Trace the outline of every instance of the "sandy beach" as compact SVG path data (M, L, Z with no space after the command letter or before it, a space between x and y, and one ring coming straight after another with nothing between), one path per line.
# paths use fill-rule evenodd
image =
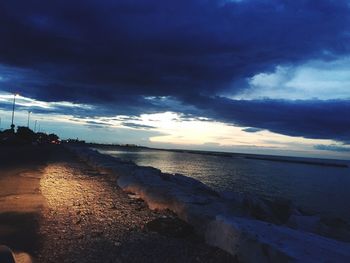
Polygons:
M30 147L25 147L13 149L1 149L0 202L0 243L7 245L16 252L18 262L29 262L29 256L33 262L230 262L234 261L232 256L221 250L206 245L202 239L194 234L190 226L177 218L173 213L165 211L151 211L143 201L122 191L115 182L116 178L106 174L101 174L76 158L61 146L40 148Z

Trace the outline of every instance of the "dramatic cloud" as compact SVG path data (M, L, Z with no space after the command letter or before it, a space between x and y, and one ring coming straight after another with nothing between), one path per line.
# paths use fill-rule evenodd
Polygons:
M350 105L346 86L341 83L332 83L320 68L322 63L343 60L350 55L350 13L348 0L303 0L299 1L271 0L220 0L214 1L193 0L165 1L147 0L132 1L128 0L110 1L85 0L67 1L12 0L0 2L0 91L17 92L36 101L49 102L67 102L77 105L90 105L90 109L57 105L52 109L78 116L138 116L142 114L170 111L182 113L193 118L204 117L257 129L264 129L284 134L312 138L327 138L346 142L350 141L349 120L344 114L348 114ZM294 80L292 87L299 88L298 97L284 97L297 100L281 100L281 96L274 96L274 90L286 86L286 79ZM327 92L320 93L320 83L315 81L322 74L327 84ZM318 61L317 73L304 70L310 61ZM350 63L343 62L333 73L349 72ZM322 94L322 101L313 99L310 95L302 96L308 89L315 89L313 94ZM249 98L236 99L239 94L249 94ZM333 89L337 90L337 98L331 95ZM307 83L305 74L313 80ZM261 95L271 98L261 100ZM249 90L253 88L253 95Z
M259 99L263 98L284 99L320 99L324 100L335 99L350 99L350 57L331 61L309 61L296 67L290 66L277 66L273 73L259 73L248 79L249 86L240 93L234 96L235 99Z
M213 98L199 97L189 99L189 103L195 105L202 110L202 113L215 119L227 122L233 122L240 126L257 127L274 132L292 136L300 136L317 139L332 139L348 143L350 143L350 118L346 117L350 111L350 100L329 100L325 101L319 100L296 100L292 101L286 100L271 100L267 99L263 100L232 100L225 98L217 97Z

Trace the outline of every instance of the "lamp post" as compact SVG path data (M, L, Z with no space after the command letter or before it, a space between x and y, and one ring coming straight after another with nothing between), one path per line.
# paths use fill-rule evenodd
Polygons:
M14 131L14 126L15 128L14 122L14 118L15 106L16 96L19 94L14 94L13 102L12 117L11 126L11 130Z
M27 128L29 128L30 118L31 111L28 111L28 117L27 124Z

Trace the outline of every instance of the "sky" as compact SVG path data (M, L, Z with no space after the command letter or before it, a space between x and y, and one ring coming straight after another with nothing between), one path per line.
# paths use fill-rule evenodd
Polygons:
M30 110L30 128L48 132L55 132L62 138L77 138L100 143L128 143L163 148L177 148L350 159L350 0L180 0L174 1L160 0L76 0L66 1L12 0L0 2L0 128L4 129L10 126L13 94L17 92L15 120L16 126L26 126Z

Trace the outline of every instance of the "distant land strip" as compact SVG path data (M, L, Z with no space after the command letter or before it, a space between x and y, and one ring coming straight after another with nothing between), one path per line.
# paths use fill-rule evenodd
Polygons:
M348 165L343 163L338 163L322 162L316 161L298 160L283 159L275 158L264 157L248 156L243 157L247 159L252 159L269 161L278 162L297 163L310 165L327 166L337 167L344 168L348 168Z

